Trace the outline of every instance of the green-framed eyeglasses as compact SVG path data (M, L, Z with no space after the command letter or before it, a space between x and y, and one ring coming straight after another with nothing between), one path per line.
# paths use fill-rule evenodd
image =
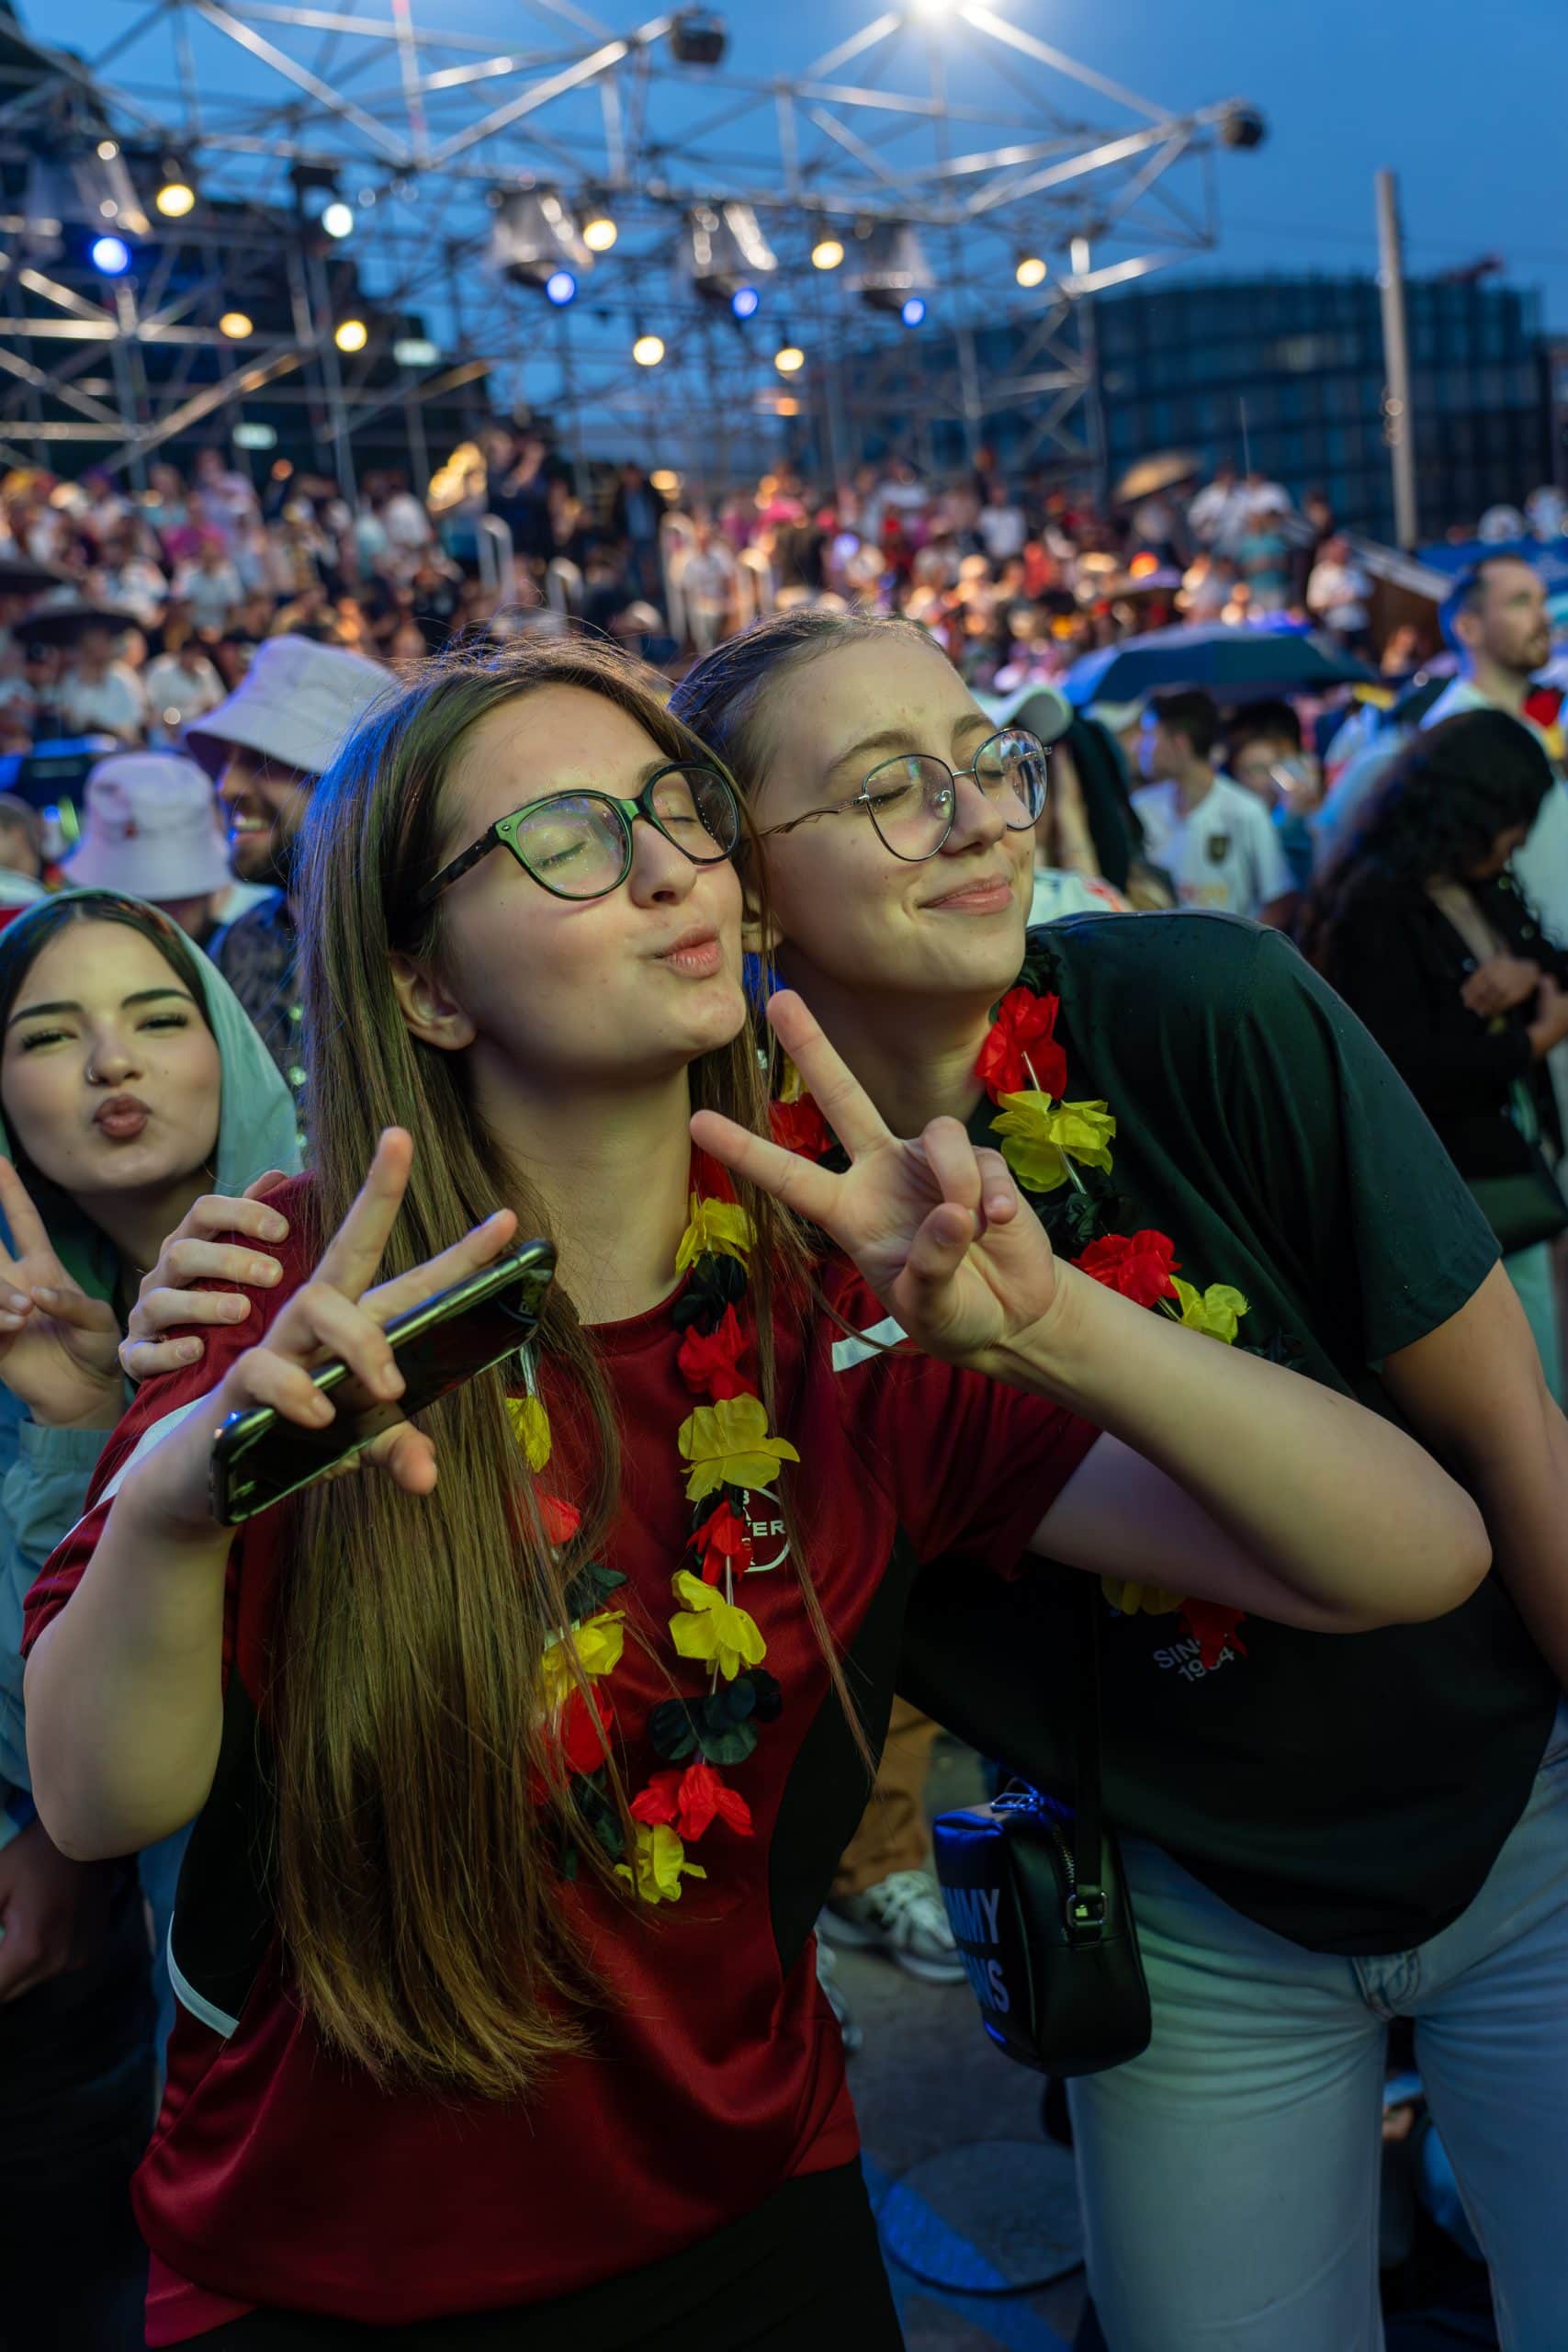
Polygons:
M672 763L654 773L635 797L625 798L589 789L533 800L496 821L479 838L440 870L419 892L414 907L421 911L497 846L504 846L529 876L550 894L568 900L590 900L609 895L630 876L634 858L633 821L640 815L695 865L720 864L733 855L742 835L739 806L733 784L718 770L696 764Z

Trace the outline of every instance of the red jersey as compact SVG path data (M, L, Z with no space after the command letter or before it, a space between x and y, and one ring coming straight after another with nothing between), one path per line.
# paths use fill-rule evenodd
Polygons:
M751 1837L717 1822L691 1855L707 1872L651 1913L614 1898L582 1874L558 1891L599 1968L604 1995L586 2053L559 2060L528 2102L462 2100L378 2086L321 2043L295 1995L255 1859L265 1850L265 1692L274 1611L292 1522L276 1511L240 1530L230 1559L223 1751L183 1871L170 1956L178 2005L160 2124L135 2181L136 2213L154 2257L148 2342L182 2342L253 2304L281 2306L384 2324L565 2298L692 2247L758 2206L789 2178L851 2162L858 2144L838 2030L815 1980L811 1928L866 1799L866 1785L806 1613L775 1503L757 1492L747 1500L753 1564L736 1590L764 1638L783 1711L748 1758L724 1774L750 1809ZM886 1730L907 1589L917 1567L940 1555L1006 1573L1097 1434L1068 1412L907 1350L891 1354L817 1315L799 1329L781 1321L774 1428L798 1449L791 1508L816 1587L875 1744ZM647 1639L628 1639L609 1683L626 1787L638 1790L657 1769L648 1716L668 1695L668 1627L692 1519L675 1434L694 1402L679 1371L671 1302L596 1333L625 1439L624 1507L605 1559L628 1580L614 1595ZM208 1329L205 1363L147 1384L104 1452L85 1517L49 1562L28 1599L28 1644L64 1604L85 1569L130 1456L210 1388L307 1275L308 1181L279 1198L292 1224L280 1285L256 1295L248 1324ZM884 1340L900 1337L852 1269L829 1265L824 1290L852 1329Z

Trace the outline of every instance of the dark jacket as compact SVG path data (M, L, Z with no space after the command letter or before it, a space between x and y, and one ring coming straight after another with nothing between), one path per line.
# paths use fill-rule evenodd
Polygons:
M1488 1022L1465 1007L1460 991L1477 963L1461 934L1422 888L1413 882L1369 874L1342 913L1321 961L1324 974L1371 1030L1423 1106L1461 1173L1468 1179L1519 1173L1536 1164L1533 1150L1509 1114L1515 1081L1523 1081L1532 1098L1543 1136L1554 1153L1561 1144L1552 1089L1545 1067L1533 1059L1527 1029L1536 1012L1533 999ZM1536 961L1544 972L1568 988L1568 956L1544 940L1527 906L1510 882L1474 885L1473 894L1490 925L1512 953Z

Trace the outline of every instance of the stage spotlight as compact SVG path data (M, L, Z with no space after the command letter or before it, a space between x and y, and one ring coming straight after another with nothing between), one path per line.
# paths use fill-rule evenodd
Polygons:
M1043 283L1048 274L1047 265L1042 256L1032 254L1024 254L1019 257L1015 269L1015 280L1020 287L1028 289L1035 288Z
M907 300L931 290L935 281L915 230L906 222L890 221L873 224L857 237L859 251L851 282L869 306L900 315Z
M240 311L236 310L225 312L219 321L220 331L227 337L233 340L247 339L254 332L254 323L250 316Z
M335 241L343 241L351 235L355 227L355 217L352 207L341 198L335 198L324 206L320 217L321 229Z
M728 29L724 18L715 11L702 6L690 6L678 11L670 26L669 37L672 55L678 62L714 67L722 62L728 48Z
M175 157L164 157L153 201L157 210L164 219L178 220L186 217L195 208L197 197L186 167Z
M592 253L600 254L607 252L615 246L618 236L618 226L615 220L601 204L591 207L581 228L582 241Z
M578 290L578 281L570 271L561 268L552 271L545 282L544 290L547 300L556 308L566 308L575 300Z
M905 328L916 328L923 322L927 314L927 305L923 298L912 295L902 303L899 314Z
M844 246L835 235L821 236L813 246L811 253L812 264L819 270L829 271L839 266L844 258Z
M94 268L105 277L118 277L130 269L131 258L130 251L124 239L117 235L106 234L95 238L90 248L90 258Z
M1263 143L1268 134L1267 121L1259 110L1248 105L1239 104L1231 107L1221 119L1219 126L1220 142L1226 147L1238 150L1254 150Z
M656 334L644 333L637 335L632 347L632 356L638 367L650 368L658 366L665 356L666 347L662 339Z
M696 205L686 214L677 265L697 293L709 301L728 301L737 317L750 317L756 310L759 283L777 273L778 263L750 204L737 202Z
M793 342L786 334L784 341L775 352L773 363L779 373L788 376L798 373L805 364L806 355L803 349Z
M395 340L392 348L394 361L400 366L412 368L434 366L440 360L440 349L434 342L423 335L407 335Z
M593 266L593 254L584 240L573 213L554 189L527 187L496 192L491 199L495 212L489 250L489 263L512 283L547 292L552 279L570 278L571 293L547 295L557 304L572 300L580 275Z
M112 139L107 138L98 142L96 152L99 161L107 163L116 160L120 153L118 143Z
M366 349L369 337L368 328L365 321L357 317L350 317L341 321L334 332L333 341L338 350L347 355L355 355Z

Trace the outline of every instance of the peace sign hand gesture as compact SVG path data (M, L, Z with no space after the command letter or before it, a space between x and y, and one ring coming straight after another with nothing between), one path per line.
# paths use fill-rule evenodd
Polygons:
M910 1339L930 1354L974 1365L1048 1315L1059 1294L1055 1259L1038 1219L1025 1212L1010 1172L998 1152L976 1148L956 1119L936 1119L913 1141L896 1138L798 996L784 990L769 1000L767 1018L852 1160L840 1175L766 1142L715 1112L694 1114L690 1128L698 1147L824 1231L849 1257Z
M119 1329L108 1302L90 1298L66 1272L23 1182L11 1160L0 1157L0 1202L16 1255L0 1254L0 1377L41 1425L109 1430L119 1419L125 1398L118 1356Z

